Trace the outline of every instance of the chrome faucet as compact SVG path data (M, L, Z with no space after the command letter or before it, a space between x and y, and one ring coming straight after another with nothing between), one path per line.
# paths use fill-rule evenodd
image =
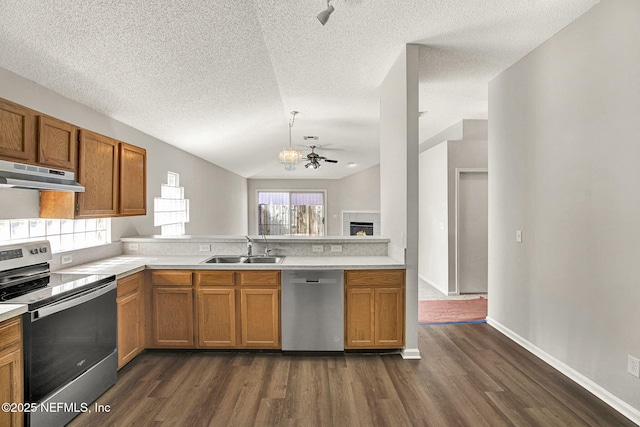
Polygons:
M252 256L252 240L247 236L245 236L247 240L247 256Z
M269 248L267 239L265 234L263 232L262 236L264 239L265 243L265 247L264 256L269 256L271 249Z

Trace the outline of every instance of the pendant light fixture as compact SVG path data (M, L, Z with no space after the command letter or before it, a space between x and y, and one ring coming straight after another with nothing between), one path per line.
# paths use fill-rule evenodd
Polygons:
M323 26L328 22L330 15L334 12L335 8L330 4L330 0L327 0L327 9L324 10L317 15L317 18L319 21Z
M301 151L292 148L291 128L293 127L295 120L295 116L300 112L296 111L291 112L292 117L289 123L289 147L280 150L279 155L279 159L280 163L284 164L287 171L292 171L296 169L296 165L302 160L302 155Z

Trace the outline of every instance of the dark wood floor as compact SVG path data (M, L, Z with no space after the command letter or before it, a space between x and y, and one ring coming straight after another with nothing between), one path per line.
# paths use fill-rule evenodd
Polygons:
M404 360L398 355L293 356L262 353L168 352L146 351L120 371L117 384L100 397L97 403L110 406L110 413L84 413L72 422L71 426L207 426L517 426L631 426L635 425L551 367L518 346L486 324L419 327L420 348L423 359L419 361Z

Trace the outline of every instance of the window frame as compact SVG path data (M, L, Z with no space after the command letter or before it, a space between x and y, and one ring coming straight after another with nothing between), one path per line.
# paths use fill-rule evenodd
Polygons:
M254 200L254 208L255 228L254 230L256 235L259 235L259 225L260 220L259 215L259 193L263 192L278 193L278 192L283 193L321 193L323 202L322 206L323 212L322 230L323 232L322 237L327 236L327 215L328 211L327 190L325 189L286 189L276 188L274 189L266 188L255 189ZM298 236L296 235L289 234L287 235L270 235L273 236ZM313 235L308 237L314 237Z

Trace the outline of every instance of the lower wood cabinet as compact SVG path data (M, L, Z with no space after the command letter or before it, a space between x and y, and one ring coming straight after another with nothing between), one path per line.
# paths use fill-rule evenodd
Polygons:
M149 343L150 348L215 348L236 349L240 348L263 349L277 349L281 347L280 330L280 271L257 271L209 270L205 271L155 270L151 272L150 298L152 302L150 306L150 326L148 330L152 338Z
M242 331L241 336L241 343L242 347L255 348L280 348L280 317L279 294L280 290L275 288L250 288L246 289L240 289L241 301L240 307Z
M117 289L118 343L118 368L121 368L143 351L145 346L144 331L144 309L143 273L137 273L118 280Z
M194 347L194 321L193 292L191 278L191 272L182 270L170 271L152 271L151 278L151 298L152 302L151 319L151 328L152 332L151 347L167 347L190 348Z
M198 348L237 348L276 349L280 347L280 271L255 271L195 271L195 282L197 305Z
M404 348L405 288L405 270L347 270L345 274L345 348L349 349Z
M22 327L21 318L17 317L0 323L0 402L15 403L23 403L23 365L22 342ZM0 426L23 426L24 413L14 412L0 411Z

